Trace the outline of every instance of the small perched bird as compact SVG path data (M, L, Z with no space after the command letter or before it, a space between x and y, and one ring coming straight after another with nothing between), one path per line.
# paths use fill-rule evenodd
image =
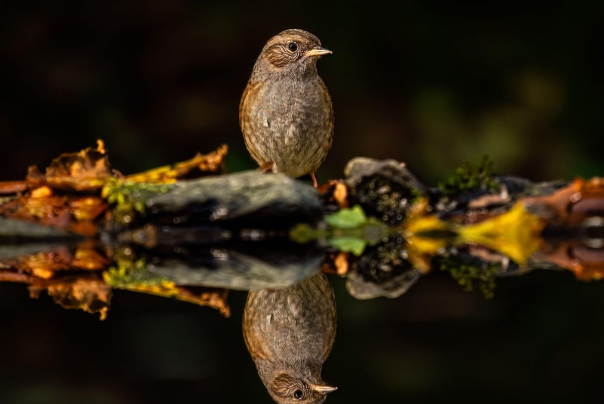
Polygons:
M333 288L324 274L319 273L285 289L275 290L262 290L249 292L243 316L243 334L246 345L254 361L260 377L272 398L278 403L322 403L328 394L338 388L325 385L321 379L321 369L330 352L335 339L337 318Z
M253 159L265 170L284 173L294 178L307 174L311 175L314 184L317 188L315 172L325 159L331 147L333 137L334 121L332 102L327 88L317 72L316 62L323 55L332 54L330 50L323 48L319 39L311 33L297 29L288 29L271 38L263 48L253 68L251 76L242 96L239 109L240 124L246 146Z

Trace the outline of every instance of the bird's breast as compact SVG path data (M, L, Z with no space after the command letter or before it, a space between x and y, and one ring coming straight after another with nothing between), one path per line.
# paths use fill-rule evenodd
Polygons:
M316 77L302 80L283 79L275 80L266 80L255 85L254 91L245 96L249 98L242 103L241 120L244 135L250 139L248 146L254 158L263 162L273 161L278 171L296 177L316 170L325 158L330 147L333 131L333 112L330 97L320 78Z

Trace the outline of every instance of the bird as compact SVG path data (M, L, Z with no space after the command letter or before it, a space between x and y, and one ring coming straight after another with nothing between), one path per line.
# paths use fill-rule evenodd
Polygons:
M327 156L332 144L334 129L334 115L331 97L327 88L317 71L317 60L325 55L329 55L333 52L322 47L321 42L315 35L300 29L288 29L270 38L263 48L254 65L251 75L242 95L239 107L239 120L246 148L262 170L281 173L296 178L310 173L314 187L318 187L315 173Z
M325 384L321 378L322 366L331 351L336 336L337 314L333 289L325 274L319 273L287 288L274 290L268 289L249 292L244 310L243 321L243 335L246 346L255 364L260 378L274 401L281 404L290 403L300 403L317 404L325 401L327 393L338 389Z

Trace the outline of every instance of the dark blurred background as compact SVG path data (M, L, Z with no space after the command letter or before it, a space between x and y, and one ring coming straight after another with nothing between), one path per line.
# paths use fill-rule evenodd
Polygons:
M190 158L198 151L207 152L224 143L230 144L229 171L253 168L238 127L237 104L258 53L268 38L286 28L303 28L317 35L334 54L319 61L319 71L331 91L336 114L336 133L332 152L318 174L321 181L340 176L347 160L358 155L402 160L427 184L437 183L464 161L477 162L483 154L491 155L498 173L544 180L604 174L602 105L604 60L604 27L598 2L486 2L471 6L449 1L399 2L395 6L366 1L246 2L210 2L175 0L101 2L56 0L4 2L0 16L0 180L23 179L29 164L45 167L56 155L94 145L97 138L104 139L114 167L127 174ZM604 284L575 282L571 274L545 272L499 281L494 300L486 301L478 294L464 294L454 281L438 273L425 278L399 300L356 301L347 295L341 279L334 279L340 310L340 333L323 373L326 380L341 387L327 402L426 402L451 399L480 399L488 402L519 401L586 402L604 375L604 313ZM21 284L0 286L2 365L0 369L0 402L13 404L215 402L269 401L244 346L239 328L245 293L232 293L233 318L226 320L210 309L119 291L107 321L57 307L48 299L30 300Z

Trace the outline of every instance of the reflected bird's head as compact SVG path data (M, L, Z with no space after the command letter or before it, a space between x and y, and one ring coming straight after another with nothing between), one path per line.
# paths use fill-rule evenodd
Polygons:
M306 377L295 377L289 373L280 373L270 382L266 386L269 393L276 402L282 404L298 403L315 404L322 403L325 401L327 393L337 390L337 387L328 386L321 382L317 383L311 383Z

